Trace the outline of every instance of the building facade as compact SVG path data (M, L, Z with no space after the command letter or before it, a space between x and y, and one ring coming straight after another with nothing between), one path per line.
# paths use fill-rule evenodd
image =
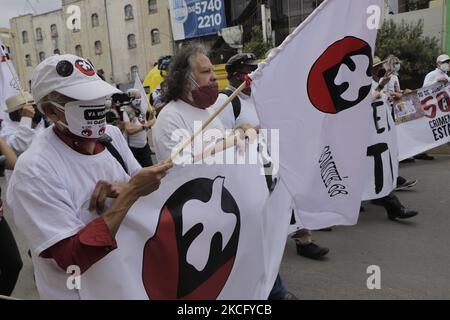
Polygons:
M107 81L116 85L123 89L129 88L137 74L143 80L157 59L163 55L173 54L174 45L171 34L167 0L62 0L62 9L38 15L24 15L10 19L14 62L23 86L29 90L32 72L39 62L53 54L62 54L69 53L85 57L94 65L97 70L102 72Z

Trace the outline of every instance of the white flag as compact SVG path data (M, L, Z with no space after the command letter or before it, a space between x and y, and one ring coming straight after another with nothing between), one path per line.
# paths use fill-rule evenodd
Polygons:
M260 173L260 165L214 165L196 164L174 168L164 180L159 190L140 200L131 208L117 235L118 248L96 263L82 275L80 295L82 299L162 299L166 300L185 299L207 300L214 299L267 299L277 275L284 250L291 213L291 197L282 184L278 183L270 197L265 178Z
M6 108L6 100L10 97L19 93L20 93L20 82L16 72L12 63L10 59L9 53L7 49L0 40L0 120L8 120L9 118L5 112Z
M136 75L135 80L134 89L138 89L141 94L141 103L140 108L142 113L145 114L147 113L149 105L149 102L144 88L143 87L142 83L141 83L139 75Z
M369 128L371 134L367 151L367 160L369 163L369 172L364 191L363 200L369 200L382 198L390 194L396 186L398 174L398 155L397 130L393 116L393 110L385 95L383 95L383 98L372 102L372 109L368 112L372 113L372 122Z
M281 46L273 50L267 59L253 75L252 94L263 128L280 129L280 173L294 199L300 224L310 229L318 229L333 225L352 225L357 222L361 199L369 169L366 161L370 126L373 121L366 109L371 108L371 71L378 24L382 10L383 0L327 0L290 35Z

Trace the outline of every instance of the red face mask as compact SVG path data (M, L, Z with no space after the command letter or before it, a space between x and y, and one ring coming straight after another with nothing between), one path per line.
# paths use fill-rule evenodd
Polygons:
M207 86L203 86L201 87L194 81L193 81L197 88L192 90L191 92L194 105L199 108L204 109L205 109L213 105L216 101L218 97L219 92L218 85L217 83L214 83Z

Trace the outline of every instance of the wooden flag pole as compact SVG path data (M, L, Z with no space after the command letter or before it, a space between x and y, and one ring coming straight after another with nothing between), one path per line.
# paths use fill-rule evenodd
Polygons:
M247 87L247 82L243 82L228 98L226 101L224 101L222 105L212 114L210 116L207 120L203 122L202 127L195 132L194 132L192 136L188 139L177 149L175 153L172 154L170 159L166 160L172 162L175 160L185 147L192 143L197 136L201 133L232 101L239 93Z

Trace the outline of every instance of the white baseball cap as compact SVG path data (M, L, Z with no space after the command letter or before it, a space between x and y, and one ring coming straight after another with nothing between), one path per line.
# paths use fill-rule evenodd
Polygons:
M95 100L117 93L121 93L121 91L104 81L98 76L91 63L85 59L74 55L67 54L65 55L54 55L46 59L37 66L33 73L31 83L31 91L36 102L39 102L45 96L54 91L76 100L84 101Z
M445 61L449 61L450 59L450 57L448 55L444 54L443 54L439 56L436 61L438 62L436 63L441 63Z

